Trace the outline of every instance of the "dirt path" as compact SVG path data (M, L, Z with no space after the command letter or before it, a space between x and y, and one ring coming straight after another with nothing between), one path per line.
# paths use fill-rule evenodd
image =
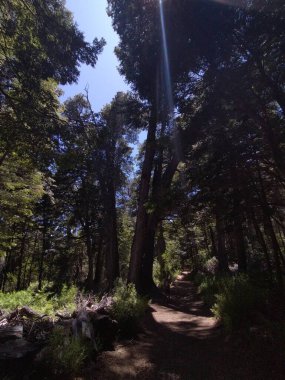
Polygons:
M276 357L274 349L260 347L256 342L251 346L251 339L246 339L246 343L238 339L228 340L222 333L222 329L218 327L214 319L197 294L196 288L188 279L188 273L184 272L175 283L171 291L171 298L167 304L153 303L144 323L144 331L137 340L126 342L118 345L115 351L105 352L98 361L93 379L102 380L118 379L177 380L206 380L210 379L217 380L240 380L285 379L284 365L281 357Z

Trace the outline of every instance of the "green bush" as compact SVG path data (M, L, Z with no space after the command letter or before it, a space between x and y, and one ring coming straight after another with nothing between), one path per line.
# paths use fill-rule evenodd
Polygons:
M219 285L220 288L216 297L216 302L213 307L212 310L215 316L221 320L229 332L241 328L248 327L253 320L255 312L262 309L265 303L266 296L264 290L253 285L247 275L238 275L233 277L224 278Z
M50 372L57 375L62 374L77 374L83 367L83 365L88 357L89 357L92 351L91 343L81 338L81 339L70 336L68 332L64 328L59 326L54 329L51 335L47 346L46 351L44 358L45 364Z
M159 261L156 257L153 264L153 278L155 283L158 287L162 287L165 279L168 278L171 282L175 280L181 271L180 258L177 254L173 256L172 252L166 251L162 256L162 266Z
M200 279L200 284L198 288L198 291L201 295L205 303L209 306L213 306L216 301L216 297L221 291L223 287L223 285L226 281L226 279L224 278L213 276L203 276L203 279Z
M10 293L6 293L0 292L0 310L9 312L19 307L27 306L37 312L41 314L53 315L57 312L62 312L71 313L75 308L75 299L77 292L76 286L70 287L64 286L60 294L58 295L53 295L44 289L40 291L36 291L34 285L33 285L26 290L19 291L15 291Z
M134 284L124 284L122 280L123 279L119 279L115 287L114 294L114 303L112 307L111 313L115 320L117 320L121 334L131 336L136 334L138 330L139 326L139 321L143 316L145 312L148 302L145 298L140 297L137 293Z

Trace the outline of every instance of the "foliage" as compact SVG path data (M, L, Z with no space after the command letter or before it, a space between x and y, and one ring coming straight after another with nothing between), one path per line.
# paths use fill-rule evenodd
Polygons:
M204 266L206 272L213 275L217 273L218 267L218 261L216 257L213 257L206 261L206 262Z
M129 260L130 258L131 246L132 238L134 230L133 224L133 220L127 212L122 212L118 214L118 238L120 261L120 274L124 281L127 277Z
M248 276L244 275L239 275L222 279L218 286L220 288L216 297L216 302L213 307L212 310L216 318L220 318L227 330L230 331L249 326L253 319L255 313L263 308L264 309L266 292L264 290L257 287L252 284Z
M15 291L10 293L6 293L0 292L0 309L7 311L12 311L19 307L25 306L29 307L35 311L42 314L53 315L57 312L65 312L70 313L75 310L75 299L77 292L75 285L69 288L67 286L63 286L61 293L57 295L52 295L45 289L38 291L35 290L35 285L31 285L27 290Z
M157 239L157 256L154 261L153 268L153 275L154 281L157 286L163 286L164 280L167 279L171 282L175 280L180 272L182 268L181 267L182 251L180 237L181 239L180 231L180 227L178 223L174 222L164 222L162 226L160 231L160 235Z
M162 272L161 266L157 258L155 258L153 264L153 279L155 283L158 287L161 287L163 285L164 275L163 270Z
M125 284L122 279L119 279L116 284L114 291L114 303L112 307L112 314L114 319L118 321L120 330L122 335L132 336L137 333L139 327L139 323L145 312L148 302L146 299L139 296L135 288L134 284Z
M67 331L62 327L56 327L51 334L46 350L45 359L45 365L48 365L48 370L57 375L64 374L76 374L82 369L83 365L86 360L90 355L92 351L91 348L90 343L82 339L71 337Z
M225 277L213 276L209 276L201 275L200 280L201 282L198 288L198 291L201 295L205 303L210 306L213 306L216 300L216 296L221 292L224 284L228 281ZM197 282L200 279L196 279Z

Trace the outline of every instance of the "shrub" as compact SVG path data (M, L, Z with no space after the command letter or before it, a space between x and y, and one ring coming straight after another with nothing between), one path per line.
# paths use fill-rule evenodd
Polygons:
M217 258L215 257L213 257L211 258L205 262L204 267L205 271L213 275L217 273L218 269L218 263L219 263Z
M91 343L83 338L76 338L69 335L69 333L62 327L60 326L55 328L51 334L44 357L44 364L50 372L57 375L62 374L76 374L82 369L83 365L86 360L90 355L92 351Z
M177 254L175 255L170 254L169 252L165 252L162 256L162 266L156 257L153 264L153 278L155 283L158 287L162 287L165 279L167 278L171 280L169 281L174 281L177 277L181 271L180 258Z
M139 296L136 291L134 284L124 284L122 280L123 279L119 279L116 284L114 292L114 303L111 311L112 315L119 325L120 333L125 336L131 336L136 334L138 330L139 326L139 322L142 317L143 316L148 303L146 299Z
M15 291L10 293L6 293L0 292L0 309L8 312L14 310L19 307L26 306L31 308L38 313L43 314L52 315L59 311L62 312L72 312L75 308L75 299L77 292L76 287L70 287L64 286L60 294L58 295L53 295L44 289L45 290L36 291L33 285L26 290L19 291Z
M248 276L244 275L239 275L232 277L224 278L220 284L219 292L216 297L216 302L212 309L214 315L222 321L229 332L244 327L248 327L252 320L255 312L261 309L265 303L265 295L262 289L255 287L251 282Z
M226 281L224 278L212 276L204 276L199 280L201 281L199 287L198 286L198 291L201 295L205 303L209 306L213 306L216 300L216 295L220 292L222 288L222 284Z

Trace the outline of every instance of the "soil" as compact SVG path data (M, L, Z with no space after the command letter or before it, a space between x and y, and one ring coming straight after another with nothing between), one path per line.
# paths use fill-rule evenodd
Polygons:
M223 329L213 317L209 309L205 306L197 293L197 289L190 280L188 272L183 272L171 288L170 296L167 302L152 302L143 324L143 331L136 340L120 342L113 351L104 352L99 358L90 378L98 380L124 379L167 380L254 380L285 379L285 362L284 352L276 342L270 338L258 333L259 329L254 329L237 333L230 336L226 336Z

